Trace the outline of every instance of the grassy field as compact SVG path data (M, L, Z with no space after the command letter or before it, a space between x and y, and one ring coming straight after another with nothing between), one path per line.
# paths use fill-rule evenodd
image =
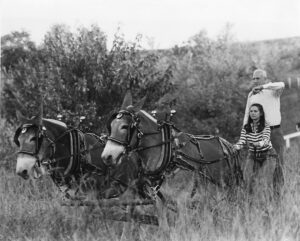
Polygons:
M278 206L270 202L261 203L250 208L246 193L242 190L238 191L238 200L231 202L226 199L213 204L205 202L204 197L200 197L200 201L203 205L192 210L185 207L184 200L181 200L180 213L173 224L165 229L152 226L131 224L133 234L122 237L123 222L105 220L102 216L84 207L65 207L60 205L60 193L48 177L35 181L25 181L16 175L14 171L16 161L15 150L11 141L11 130L6 126L5 131L0 134L1 147L0 154L1 161L0 172L0 240L122 240L198 240L215 240L300 240L300 148L295 146L285 153L286 160L285 175L285 182L281 204ZM1 130L5 124L0 121Z

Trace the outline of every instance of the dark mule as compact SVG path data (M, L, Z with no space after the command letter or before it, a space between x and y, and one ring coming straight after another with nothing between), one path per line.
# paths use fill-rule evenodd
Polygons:
M160 185L167 183L163 180L169 181L168 187L173 184L175 192L171 193L172 196L178 197L181 191L185 191L189 195L193 196L198 189L199 182L209 184L216 189L223 189L230 190L226 187L234 187L242 181L242 174L239 161L239 156L231 144L223 138L214 136L197 136L179 131L171 122L166 120L158 121L146 112L142 110L143 101L133 108L131 95L129 92L125 97L121 110L112 116L108 126L110 133L108 140L101 156L108 165L113 165L119 163L123 154L129 152L137 152L142 162L143 177L149 180L150 185L149 189L155 196L158 192ZM184 173L179 182L173 181L175 177L180 176L179 173ZM187 180L191 182L190 185L186 184Z
M19 147L17 156L16 173L26 179L30 177L37 178L45 174L49 174L57 186L65 193L67 197L75 197L74 194L79 193L86 194L91 191L99 198L109 198L118 196L125 192L132 181L136 179L137 173L137 169L136 162L129 158L127 158L130 164L123 166L121 170L110 171L101 158L105 143L105 137L96 135L92 133L84 133L75 128L68 128L63 122L51 119L44 119L39 115L31 119L27 119L19 113L18 118L22 124L17 130L15 134L14 141Z

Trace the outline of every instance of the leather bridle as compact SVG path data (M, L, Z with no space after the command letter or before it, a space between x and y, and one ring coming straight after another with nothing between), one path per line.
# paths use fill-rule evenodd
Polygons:
M162 134L162 125L158 124L157 123L158 126L157 131L151 132L143 132L140 127L140 119L138 115L130 111L126 110L122 110L112 115L111 120L116 119L114 118L120 119L124 117L125 116L129 116L131 119L131 123L128 125L127 134L126 138L122 139L117 137L114 137L110 135L107 139L120 145L124 146L127 153L133 151L140 151L164 145L171 142L171 140L163 141L157 144L149 146L142 147L140 146L141 140L144 137L151 135ZM135 144L131 143L133 142L133 139L135 132L137 140Z
M30 148L25 148L18 151L17 154L24 154L32 156L37 159L36 160L37 164L40 168L41 164L48 167L48 171L51 171L53 164L63 159L72 157L70 156L72 155L61 157L63 158L56 158L54 157L56 150L56 145L58 141L70 132L70 130L68 130L64 131L61 135L54 139L50 138L50 137L45 126L33 124L24 124L18 128L15 134L14 141L16 145L20 147L20 144L18 140L19 135L23 132L24 133L30 128L35 128L35 141L36 141L34 149ZM41 159L40 159L38 154L39 154L42 144L45 140L48 142L48 147L47 145L46 149L50 148L50 153L49 157L45 157Z
M51 156L54 154L55 150L55 141L50 138L47 134L46 129L44 126L32 124L24 124L18 128L15 134L14 139L15 144L19 147L20 147L20 142L19 144L18 137L19 137L21 133L25 133L29 128L35 128L35 137L34 135L35 140L35 144L34 148L30 148L26 147L18 151L17 154L24 154L32 156L36 158L38 166L40 167L42 163L43 164L44 164L44 160L40 160L39 155L38 155L40 151L43 141L46 140L49 142L49 146L46 148L50 147L51 149Z

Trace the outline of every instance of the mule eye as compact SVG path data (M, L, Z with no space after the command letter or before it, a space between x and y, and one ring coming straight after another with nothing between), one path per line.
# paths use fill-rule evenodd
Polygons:
M37 137L33 137L29 140L32 141L36 141L37 139Z
M127 130L128 129L128 125L124 125L120 127L122 128L120 129L126 129Z
M122 118L123 114L122 113L118 113L116 117L118 119Z

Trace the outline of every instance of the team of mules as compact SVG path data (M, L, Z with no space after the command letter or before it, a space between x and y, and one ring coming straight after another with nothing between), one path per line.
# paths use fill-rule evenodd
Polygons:
M189 186L191 189L189 194L192 198L196 193L198 183L210 183L222 189L235 186L243 181L238 155L231 144L222 138L213 136L197 136L182 132L175 127L171 121L163 120L158 121L146 112L142 110L143 100L135 106L132 105L132 100L130 92L125 97L120 111L113 115L108 125L109 133L108 139L102 154L102 157L107 165L116 165L122 161L123 153L136 152L140 158L141 162L143 176L149 180L152 186L154 196L160 188L167 185L169 187L171 183L175 183L174 179L178 174L186 173L185 180L191 183L185 183L183 188L176 188L177 191L182 191L187 192ZM173 196L180 196L178 193Z
M130 172L116 169L111 171L104 163L100 157L105 145L105 136L98 136L92 133L84 133L76 128L68 128L63 122L51 119L44 119L40 114L30 119L28 119L19 113L18 118L21 123L15 134L14 141L19 148L17 158L16 173L26 179L30 177L38 178L45 174L49 174L53 181L66 196L70 198L75 198L82 194L91 192L99 198L110 198L121 195L125 191L132 181L137 178L137 170L134 162L129 159L126 164L121 167L126 170L126 166L130 166Z
M107 125L109 136L100 136L90 133L83 133L76 128L69 128L62 122L50 119L45 119L40 115L30 119L19 115L20 125L15 134L15 142L19 147L16 172L25 179L31 177L37 178L48 173L57 186L70 197L68 190L72 190L76 193L85 194L92 190L96 198L101 200L116 198L121 202L123 193L134 190L132 197L136 198L131 203L137 203L136 196L140 200L147 200L158 207L158 216L172 199L174 201L184 193L191 199L196 199L198 195L203 195L201 191L203 187L211 186L216 190L232 193L237 186L244 185L239 156L230 143L221 137L213 136L194 135L183 132L176 128L170 118L158 120L142 109L144 99L133 107L131 94L127 92L119 112L112 115ZM177 182L176 178L182 180Z
M45 175L50 175L50 177L67 199L81 201L75 205L95 205L95 200L108 199L112 201L101 203L106 207L118 206L122 208L127 206L130 213L116 214L110 213L109 218L121 221L128 221L132 220L148 224L157 224L157 218L150 215L137 214L133 207L136 205L146 205L153 202L136 200L139 194L139 187L144 185L138 183L138 162L136 156L133 154L123 156L124 162L116 168L112 168L104 164L101 155L105 145L105 135L98 136L92 133L84 133L77 128L73 128L67 127L65 123L55 120L42 118L42 110L38 115L30 119L26 118L17 112L18 118L21 124L15 133L14 141L19 148L17 155L17 161L16 170L17 174L26 179L31 177L37 179ZM135 200L128 202L128 198ZM116 200L122 198L123 202Z

